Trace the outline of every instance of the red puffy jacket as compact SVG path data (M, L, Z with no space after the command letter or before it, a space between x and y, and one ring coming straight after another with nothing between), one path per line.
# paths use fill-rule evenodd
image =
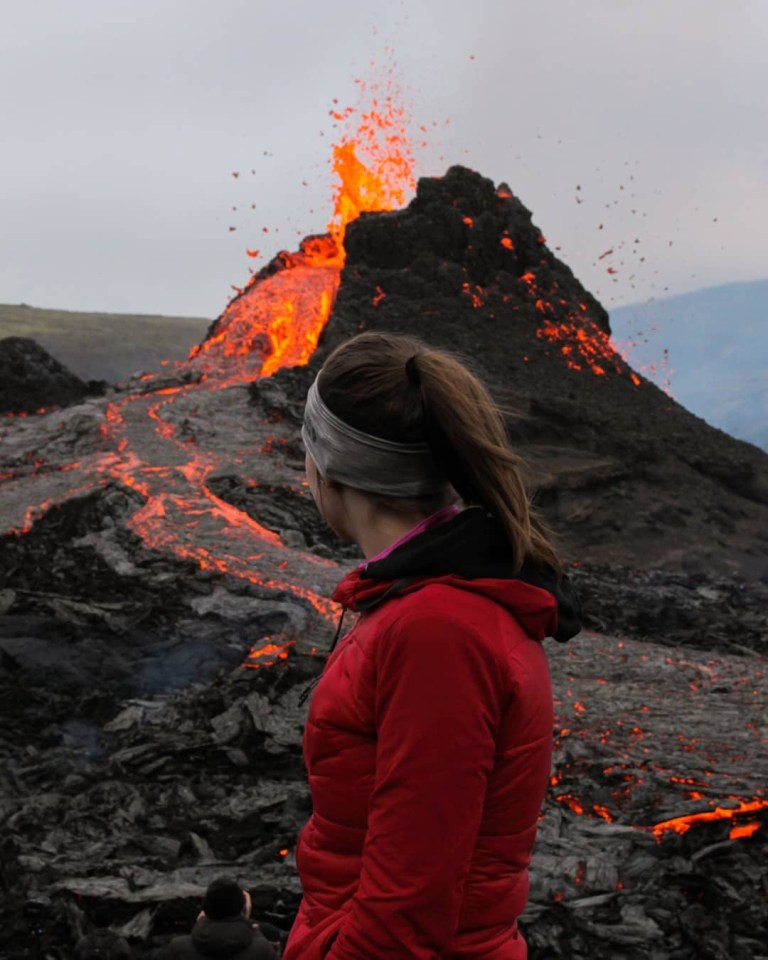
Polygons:
M315 811L298 839L297 860L304 896L283 960L460 960L523 960L528 950L515 922L527 902L529 861L550 772L553 717L549 671L541 640L557 631L557 602L551 592L518 579L474 578L453 575L421 576L394 584L357 570L341 581L334 598L351 609L368 609L330 657L312 700L304 736L304 753Z

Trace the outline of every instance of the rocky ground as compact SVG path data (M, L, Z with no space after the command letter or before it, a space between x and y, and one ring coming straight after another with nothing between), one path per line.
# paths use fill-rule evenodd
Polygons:
M207 649L208 676L174 691L175 679L144 678L129 669L118 697L112 664L133 655L131 636L100 637L98 689L94 689L93 642L81 639L76 657L80 678L65 673L61 635L72 611L60 609L47 646L62 656L55 665L3 638L2 700L16 722L2 731L2 879L5 895L0 941L1 955L63 957L96 905L109 906L114 928L128 936L138 956L147 956L193 918L205 885L218 873L234 874L250 887L257 916L287 931L301 895L293 860L295 837L310 809L301 758L302 693L321 667L329 629L314 648L292 641L289 630L262 637L248 659L249 645L233 638L251 624L241 607L240 619L213 617ZM766 661L762 657L587 632L567 646L549 645L556 701L555 766L532 868L531 899L523 921L535 957L760 957L768 932L765 883L768 811L764 798ZM216 588L177 569L169 584L199 583L203 598ZM684 834L653 826L689 816L695 816ZM82 638L85 610L79 610L72 631ZM649 608L659 598L653 585L644 592ZM710 822L695 817L721 809Z

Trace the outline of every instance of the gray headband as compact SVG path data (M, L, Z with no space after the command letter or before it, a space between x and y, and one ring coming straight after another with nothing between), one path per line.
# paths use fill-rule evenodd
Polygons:
M320 396L316 379L309 390L305 409L302 437L306 449L322 477L364 491L392 497L427 497L442 493L448 488L449 482L434 462L427 443L397 443L373 436L353 428L334 415L323 402Z

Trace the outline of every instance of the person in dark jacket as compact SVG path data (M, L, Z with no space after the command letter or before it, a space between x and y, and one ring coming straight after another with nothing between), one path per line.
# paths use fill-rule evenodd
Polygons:
M209 885L204 898L201 912L190 935L176 937L168 943L161 954L162 960L266 960L276 960L277 952L250 919L251 902L249 894L235 880L228 877L222 877L215 880Z
M356 623L332 651L311 701L303 738L314 811L296 846L303 898L283 960L524 960L528 949L517 925L528 895L528 865L550 773L553 711L544 636L564 641L579 631L579 611L545 527L531 511L517 455L510 449L502 418L484 387L460 362L411 338L369 332L342 344L328 357L308 395L303 428L308 484L321 514L342 538L358 543L366 560L339 583L333 599L358 615Z

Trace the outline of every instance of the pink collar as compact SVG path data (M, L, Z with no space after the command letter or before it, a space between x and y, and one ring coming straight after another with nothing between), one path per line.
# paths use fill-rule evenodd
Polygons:
M383 559L404 543L425 531L445 522L451 519L460 512L454 503L440 509L416 525L397 540L372 558L365 560L357 566L359 570L364 571L369 564Z

